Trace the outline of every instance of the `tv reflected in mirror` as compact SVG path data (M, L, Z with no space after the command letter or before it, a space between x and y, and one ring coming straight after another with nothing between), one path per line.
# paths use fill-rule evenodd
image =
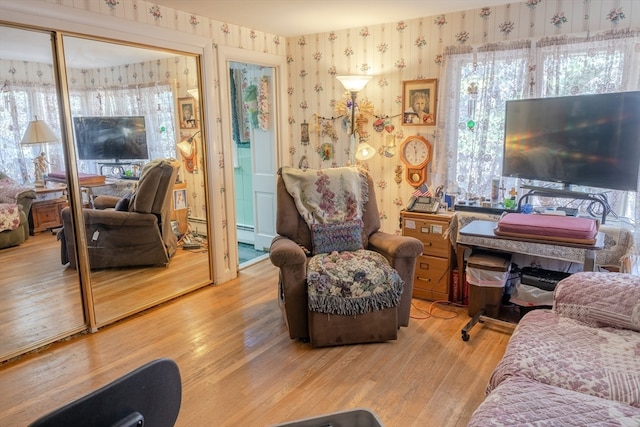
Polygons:
M147 142L145 120L144 116L111 116L107 117L74 117L73 122L78 159L116 162L139 160L145 160L149 158Z
M640 162L640 91L613 93L518 100L507 101L502 175L512 177L551 182L563 183L566 190L572 185L595 187L606 189L637 191Z

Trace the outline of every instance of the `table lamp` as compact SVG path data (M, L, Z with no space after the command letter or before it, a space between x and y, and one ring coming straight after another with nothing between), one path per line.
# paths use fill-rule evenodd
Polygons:
M46 123L40 120L39 121L36 115L35 120L29 122L26 130L21 141L22 145L41 144L58 141L58 137ZM46 157L46 154L41 148L37 157L33 159L35 171L35 187L44 187L44 173L46 173L48 161Z

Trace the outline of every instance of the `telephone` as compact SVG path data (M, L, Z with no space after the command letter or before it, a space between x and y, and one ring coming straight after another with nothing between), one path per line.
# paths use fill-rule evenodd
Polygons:
M409 202L406 209L409 211L412 211L428 213L437 213L439 209L440 203L439 201L431 197L412 197Z

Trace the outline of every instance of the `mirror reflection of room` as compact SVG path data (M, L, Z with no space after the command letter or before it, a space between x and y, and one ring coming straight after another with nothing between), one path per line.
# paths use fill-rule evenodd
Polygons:
M0 231L0 262L7 266L0 281L10 280L15 291L0 295L13 310L0 310L0 322L10 326L1 333L0 360L87 328L76 256L89 255L91 297L83 301L94 311L96 328L211 283L208 239L203 132L199 100L199 64L197 56L64 36L72 135L62 138L64 125L58 100L50 34L0 26L0 79L0 126L1 130L0 194L11 193L19 225L16 229ZM78 174L71 173L71 179L78 181L80 192L78 200L71 193L64 153L66 144L72 144ZM83 227L88 248L77 249L72 224ZM188 126L183 127L179 107L187 102L192 108ZM83 218L75 219L70 205L81 203ZM47 299L46 308L39 302Z

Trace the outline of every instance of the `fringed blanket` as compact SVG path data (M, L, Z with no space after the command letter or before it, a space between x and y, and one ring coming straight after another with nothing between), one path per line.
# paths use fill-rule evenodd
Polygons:
M354 316L372 311L396 306L400 300L403 289L403 282L396 270L391 267L385 257L376 252L365 250L343 252L335 252L316 255L311 258L307 269L308 303L310 311L333 314Z
M362 219L364 207L368 200L368 189L367 176L365 171L356 167L344 167L316 170L310 169L304 170L288 167L282 167L281 173L286 189L292 197L301 216L311 228L311 224L319 224L336 223Z

